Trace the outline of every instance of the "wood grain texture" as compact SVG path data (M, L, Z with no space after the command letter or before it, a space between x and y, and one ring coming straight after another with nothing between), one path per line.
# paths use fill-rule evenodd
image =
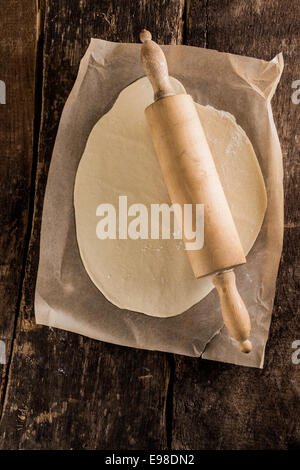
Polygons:
M40 41L44 48L37 53L37 73L36 102L34 107L35 0L28 0L4 2L0 0L0 5L5 13L1 20L0 46L6 54L0 54L0 79L8 81L15 76L19 79L8 92L12 108L0 107L0 133L2 157L0 164L0 238L1 274L0 293L2 297L0 312L1 331L9 344L13 338L13 350L7 382L2 367L2 388L5 398L0 427L0 449L163 449L168 446L174 449L245 449L264 448L283 449L300 447L299 408L299 367L291 362L292 344L299 332L299 317L295 316L298 301L295 256L298 244L297 219L298 196L296 160L299 150L297 136L297 106L291 102L291 82L300 78L299 61L297 55L299 3L295 0L289 2L252 0L248 2L207 0L112 1L80 0L40 1L41 19L46 11L45 27L41 29ZM130 42L138 41L138 32L146 26L158 42L190 44L269 59L282 49L287 65L273 102L274 114L284 154L286 207L285 241L265 369L261 371L176 356L175 364L171 355L119 347L91 340L71 333L35 325L33 308L34 288L37 268L42 204L49 164L61 111L75 79L79 62L87 47L91 37ZM33 109L39 114L42 105L42 120L39 142L33 224L25 272L21 269L26 249L25 233L30 229L29 191L34 150ZM35 133L39 132L39 118L35 123ZM17 291L25 274L22 291ZM14 315L19 312L16 328ZM1 114L10 109L10 116Z
M33 307L35 282L38 262L39 236L43 198L50 159L61 112L76 76L79 62L87 47L91 37L127 42L138 41L138 32L144 27L152 30L156 39L165 42L180 42L182 37L183 1L146 2L142 1L109 1L63 0L59 2L46 1L43 58L42 123L39 142L36 186L35 211L12 359L0 430L0 449L165 449L167 444L166 416L168 412L166 405L170 374L170 368L167 354L123 348L95 341L71 333L35 325Z
M31 0L5 2L1 0L0 4L1 16L0 43L0 79L6 84L6 104L0 104L0 225L0 339L6 343L6 360L9 364L11 352L11 346L14 335L15 318L19 304L19 294L22 281L23 260L27 245L26 236L28 227L34 128L35 64L36 25L35 2ZM0 415L2 410L3 395L5 391L7 366L0 364Z
M292 82L300 78L299 55L299 22L300 6L298 1L282 2L278 0L241 2L237 0L226 0L222 2L215 0L202 1L192 0L190 4L186 32L187 43L193 45L205 44L209 48L271 60L280 51L284 53L285 67L283 75L272 104L276 123L283 151L285 198L285 233L283 253L277 285L277 292L264 370L256 370L192 359L176 357L173 401L174 405L172 443L173 449L300 449L300 425L299 418L300 396L299 390L300 366L292 363L292 342L299 338L300 325L299 312L299 283L296 260L299 249L299 178L298 156L299 152L299 141L297 135L299 108L291 102Z

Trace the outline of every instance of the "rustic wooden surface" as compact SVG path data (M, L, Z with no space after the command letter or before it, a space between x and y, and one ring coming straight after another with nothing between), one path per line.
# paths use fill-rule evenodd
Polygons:
M1 367L1 400L0 449L247 449L268 448L277 449L300 448L299 397L300 367L291 362L292 343L300 335L296 293L297 209L296 163L298 152L296 135L297 107L291 101L291 81L300 79L299 60L297 54L299 3L295 0L289 2L252 0L247 2L207 0L161 0L156 2L130 1L63 0L59 2L24 0L16 6L16 1L6 2L0 0L1 11L5 11L0 29L0 78L8 83L12 105L0 106L0 132L2 156L0 163L0 280L0 338L8 343L8 364ZM287 66L272 105L283 150L285 171L285 243L278 281L274 313L264 370L249 369L165 354L124 348L95 341L70 333L35 325L33 308L34 288L37 268L42 204L48 169L60 115L77 73L78 65L91 37L135 43L142 27L150 29L158 42L189 44L269 59L282 49Z
M6 13L1 15L0 42L0 79L6 83L6 105L0 104L0 146L1 150L0 167L0 313L0 339L6 343L6 356L10 358L16 319L20 303L20 293L23 280L23 272L24 260L26 255L32 215L30 209L30 193L33 162L35 99L35 77L36 23L35 6L33 0L24 0L21 4L16 0L8 2L0 0L0 11ZM0 366L0 414L6 385L9 365L9 359L7 366Z

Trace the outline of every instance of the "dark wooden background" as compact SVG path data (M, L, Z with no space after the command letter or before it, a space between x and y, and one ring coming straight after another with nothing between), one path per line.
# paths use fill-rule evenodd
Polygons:
M299 107L291 102L292 82L300 78L299 55L299 28L300 4L298 0L160 0L156 1L104 0L0 0L1 21L0 36L0 78L7 84L7 104L0 106L0 337L7 344L7 364L0 367L1 380L0 397L0 449L295 449L300 447L300 366L292 363L292 342L300 337L296 274L299 233L297 229L299 209L299 184L297 162L299 154ZM282 147L285 172L285 239L277 286L277 292L264 370L250 369L168 354L138 350L106 344L70 333L36 325L34 320L33 301L38 258L41 212L48 169L61 111L75 79L79 62L92 37L124 42L138 42L139 30L145 26L158 42L201 46L270 60L279 51L283 50L286 66L272 105Z

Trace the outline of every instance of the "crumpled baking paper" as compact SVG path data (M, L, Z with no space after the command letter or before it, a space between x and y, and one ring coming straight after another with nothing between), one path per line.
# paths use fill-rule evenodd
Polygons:
M40 256L35 299L35 313L37 323L67 330L110 343L146 349L163 351L253 367L263 367L265 345L267 341L273 305L277 272L282 248L283 230L283 207L282 154L272 114L271 99L275 91L283 69L283 59L281 53L269 62L257 59L188 46L162 46L167 58L170 75L178 79L196 102L230 112L246 132L252 143L261 167L267 189L268 205L262 229L247 258L247 264L235 269L238 288L251 316L252 327L251 338L253 350L248 356L240 352L235 341L231 339L223 323L218 298L215 289L203 300L179 316L168 318L157 318L121 309L110 303L91 281L82 264L76 238L73 199L74 182L78 164L83 153L87 139L94 125L113 105L122 90L144 75L140 60L140 44L115 43L93 38L81 62L77 79L65 105L60 122L50 167L44 203L41 234Z

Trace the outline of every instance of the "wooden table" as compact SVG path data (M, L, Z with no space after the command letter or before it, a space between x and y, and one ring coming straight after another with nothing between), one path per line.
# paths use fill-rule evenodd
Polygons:
M0 339L7 344L7 364L1 366L0 411L0 448L5 449L293 449L300 448L300 366L292 362L292 342L300 338L296 270L296 258L299 235L297 220L299 181L296 177L299 140L296 127L299 109L291 100L293 81L300 79L299 56L299 25L300 5L298 0L244 0L161 0L155 1L37 0L0 0L1 11L0 48L0 77L7 85L7 105L0 105L0 135L1 149L0 172ZM270 60L278 51L283 51L286 65L273 104L274 115L283 151L285 173L285 236L274 310L264 369L258 370L162 353L138 350L106 344L67 332L35 325L33 304L38 258L42 204L51 154L62 109L76 76L79 62L92 37L124 42L138 42L138 34L142 27L149 29L158 42L201 46Z

